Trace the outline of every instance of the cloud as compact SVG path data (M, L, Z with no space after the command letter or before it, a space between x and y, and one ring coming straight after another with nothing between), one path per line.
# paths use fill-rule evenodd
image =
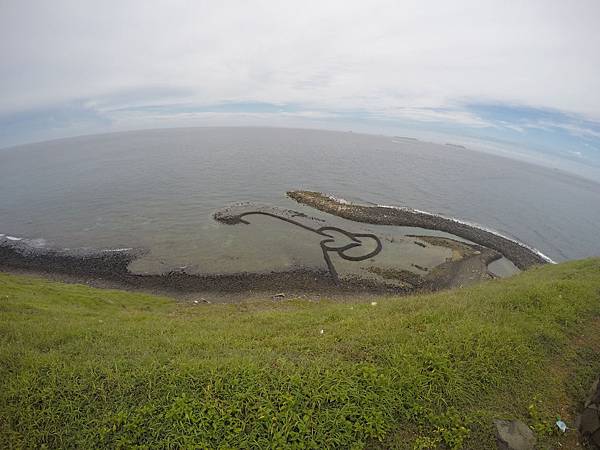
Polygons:
M99 97L129 90L165 86L185 93L196 103L242 102L299 103L318 106L322 109L414 107L442 108L458 100L475 98L554 108L600 119L600 92L595 86L600 67L600 40L596 20L600 15L600 4L595 1L460 1L377 1L287 2L265 1L254 2L116 1L75 1L31 2L14 0L3 3L0 17L2 69L1 81L2 109L31 108L60 102Z
M524 127L545 130L564 130L573 136L591 139L596 139L600 140L600 125L588 124L590 125L581 125L569 122L563 122L540 120L541 121L526 123Z

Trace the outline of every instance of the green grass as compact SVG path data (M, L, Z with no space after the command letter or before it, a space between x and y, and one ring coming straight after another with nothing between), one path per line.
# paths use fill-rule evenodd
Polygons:
M533 269L513 278L433 295L379 299L377 304L291 301L229 305L185 305L166 298L49 282L35 278L0 274L0 445L9 448L34 447L65 448L181 448L282 448L380 447L415 448L494 448L493 418L520 418L535 429L543 443L567 445L573 433L558 437L552 425L558 414L572 426L575 411L600 367L600 258Z

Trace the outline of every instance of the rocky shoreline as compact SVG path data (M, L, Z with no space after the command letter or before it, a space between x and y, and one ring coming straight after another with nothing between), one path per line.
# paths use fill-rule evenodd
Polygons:
M40 274L50 278L120 289L139 290L185 298L202 295L220 297L224 301L230 301L227 296L285 293L292 297L307 294L354 297L373 294L403 295L465 286L494 277L486 266L503 255L521 269L546 262L541 256L527 248L493 233L440 217L407 210L349 204L316 192L294 191L287 194L296 201L326 212L358 222L419 227L443 231L465 238L476 244L469 244L447 238L427 236L406 236L417 239L415 243L422 247L433 245L451 248L453 256L437 266L428 268L415 265L415 272L373 266L365 269L376 277L345 274L339 278L329 255L335 253L338 258L359 261L371 258L381 250L381 242L377 236L363 233L355 234L323 223L322 219L313 219L314 223L309 222L310 217L295 211L275 209L251 210L226 208L215 213L215 220L226 224L245 223L244 217L250 214L268 215L315 233L322 238L321 244L328 271L301 266L286 271L223 273L190 273L180 270L157 274L134 273L129 270L129 264L147 253L142 249L125 249L100 251L56 249L36 245L33 240L0 238L0 271ZM345 254L348 249L356 251L366 239L371 239L379 245L360 254ZM335 244L332 233L341 234L351 243Z
M337 216L354 221L372 224L416 227L446 232L465 239L487 248L493 249L511 261L521 270L537 265L545 264L550 262L539 254L522 244L486 230L455 220L406 208L396 208L380 206L368 206L345 202L319 192L307 191L289 191L287 195L297 202Z
M497 252L475 245L469 245L443 238L413 236L430 245L462 246L459 257L445 262L423 275L403 270L369 268L368 271L379 276L379 280L357 276L346 276L338 279L332 278L330 271L298 267L292 270L277 272L243 272L228 274L191 274L177 270L159 274L141 274L132 272L127 268L131 262L146 253L140 249L98 252L29 247L24 241L14 242L0 241L0 271L15 273L40 275L58 281L88 284L96 287L143 291L185 299L196 298L210 298L217 301L243 301L242 296L269 296L283 292L288 298L301 297L305 295L354 298L373 295L405 295L420 292L432 292L455 287L462 287L478 281L494 278L487 272L487 264L501 256Z
M360 278L345 278L336 283L325 270L316 270L301 268L278 272L244 272L229 274L189 274L182 271L173 271L162 274L137 274L129 271L128 265L145 252L138 249L120 251L82 252L32 248L21 242L0 242L0 271L13 272L23 271L47 276L62 275L75 282L98 284L121 289L139 290L176 295L203 292L224 294L247 293L252 292L275 293L279 292L333 294L359 294L363 293L392 294L407 294L408 290L397 285L382 283Z

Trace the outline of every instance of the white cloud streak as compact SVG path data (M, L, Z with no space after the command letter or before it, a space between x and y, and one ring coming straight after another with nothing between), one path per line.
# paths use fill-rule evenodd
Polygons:
M523 125L524 127L549 131L553 129L558 129L563 130L573 136L590 139L596 139L600 140L600 132L591 128L570 123L545 120L541 120L534 122L529 122Z

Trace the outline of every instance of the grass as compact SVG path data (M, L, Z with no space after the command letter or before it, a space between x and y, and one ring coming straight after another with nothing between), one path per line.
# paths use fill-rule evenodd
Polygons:
M571 445L575 432L558 435L553 424L558 415L572 426L576 410L600 367L600 258L532 269L516 277L438 294L379 300L375 304L291 301L229 305L189 305L154 296L55 283L30 277L0 274L0 447L94 448L332 448L494 448L493 418L519 418L534 428L543 445Z

